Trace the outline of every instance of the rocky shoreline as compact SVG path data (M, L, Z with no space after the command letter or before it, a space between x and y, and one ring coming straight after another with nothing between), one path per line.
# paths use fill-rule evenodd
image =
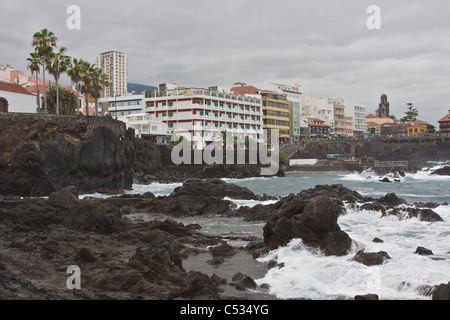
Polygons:
M281 198L255 194L247 189L216 178L242 178L259 176L260 166L238 165L221 165L173 166L170 157L170 148L139 139L121 122L98 117L52 116L17 114L0 114L0 299L160 299L273 299L264 283L258 287L253 279L262 276L270 268L279 266L277 260L264 264L254 260L295 238L301 238L305 244L322 251L326 255L345 255L355 242L337 224L339 215L344 214L347 206L381 212L383 216L418 217L422 222L439 223L442 219L433 209L437 204L428 203L411 206L392 193L378 199L365 197L340 185L320 186ZM259 237L221 235L204 232L198 223L180 223L177 219L189 217L238 218L247 221L259 221L263 225ZM157 196L151 193L134 195L122 194L104 199L89 197L80 198L79 194L96 192L120 194L134 183L148 184L152 182L183 182L169 196ZM361 251L353 260L369 265L384 263L390 253ZM68 266L79 266L81 273L81 290L68 290ZM438 299L449 298L447 283L424 289L424 293ZM230 199L271 200L272 204L238 208ZM363 292L354 299L374 299L373 295ZM428 248L417 248L417 253L433 256ZM284 176L284 167L277 174ZM233 245L237 240L245 245ZM447 174L447 169L436 174Z
M392 194L376 199L365 197L340 185L320 186L278 199L268 196L259 196L247 189L216 179L187 181L169 195L157 197L151 193L140 195L122 195L103 199L87 197L79 199L76 187L67 187L53 193L47 198L3 197L0 203L0 296L4 299L177 299L275 299L268 292L268 285L257 286L252 277L261 276L270 268L278 266L276 260L264 265L254 259L299 237L309 246L320 249L326 255L345 255L354 242L337 224L338 215L345 214L345 207L349 205L382 212L382 216L394 214L404 217L416 216L424 221L437 223L443 219L431 209L435 204L416 204L413 209L405 205L405 201ZM228 218L239 217L245 220L260 221L265 224L260 237L238 239L246 242L245 246L231 246L229 237L204 233L200 225L178 223L175 218L195 216ZM361 251L352 259L367 265L380 264L391 257L386 252L374 253ZM67 290L67 268L72 264L81 268L82 290ZM235 208L231 199L278 200L274 204ZM436 299L443 296L448 287L442 285L424 289L424 293ZM247 273L242 272L242 264L254 266ZM430 254L426 248L418 248L417 254ZM362 292L358 299L374 297ZM139 215L145 215L147 220L138 219ZM248 274L257 269L260 274Z

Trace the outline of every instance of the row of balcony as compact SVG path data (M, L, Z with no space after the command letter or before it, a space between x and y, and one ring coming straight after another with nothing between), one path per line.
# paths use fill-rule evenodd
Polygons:
M210 90L198 88L177 88L179 89L170 90L163 92L146 92L145 97L147 98L170 97L190 97L194 96L205 97L215 97L224 99L228 99L238 101L257 104L261 104L261 100L256 98L246 97L247 96L238 95Z
M189 120L199 121L219 121L244 123L253 124L258 124L262 123L262 118L257 119L257 117L249 117L237 116L233 117L230 115L227 116L223 115L210 115L212 114L207 115L203 114L203 115L199 114L195 115L189 114L185 115L178 113L173 114L171 113L166 114L159 115L157 119L163 121Z
M156 107L153 103L147 103L145 109L148 111L153 111L160 110L158 111L169 110L177 110L196 109L203 108L204 110L223 111L228 111L249 113L258 114L262 112L262 107L248 107L238 106L227 104L229 105L221 104L200 104L188 102L177 102L174 106L174 104L170 102L167 104L160 105Z

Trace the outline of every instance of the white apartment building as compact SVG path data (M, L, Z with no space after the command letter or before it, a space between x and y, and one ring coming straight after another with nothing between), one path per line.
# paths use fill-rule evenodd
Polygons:
M315 118L323 120L325 123L331 127L334 127L333 120L334 116L333 115L333 106L329 102L329 98L323 98L315 96L306 96L304 100L304 106L302 114L303 115L302 119L311 118ZM304 120L302 122L301 126L305 126Z
M231 133L241 138L247 136L253 139L258 139L259 135L263 133L263 122L262 103L261 99L233 94L217 90L213 86L209 89L195 88L180 88L160 92L147 92L145 100L146 112L154 118L167 124L169 132L175 132L181 136L185 136L188 140L192 142L195 149L203 149L209 142L220 140L224 131Z
M110 97L126 95L127 93L127 59L126 54L121 52L115 51L109 51L100 54L97 58L96 66L102 70L109 78L110 85L104 89L102 97Z
M118 117L117 119L125 123L127 127L127 129L131 127L135 130L135 135L138 137L142 137L142 135L147 135L155 137L155 142L163 143L165 138L169 133L167 129L167 124L155 119L150 115L144 112L145 113L137 113Z
M119 117L134 114L145 113L145 95L127 95L114 97L104 98L99 99L98 104L99 114L103 114L107 112L115 119Z
M354 136L357 138L363 138L366 130L366 109L365 105L355 104L353 109L354 115L353 114L354 130Z
M314 96L306 96L304 102L304 114L312 118L317 118L325 121L325 124L329 125L331 129L330 133L334 135L345 135L345 107L344 100L340 98L325 98ZM303 122L302 126L306 125Z

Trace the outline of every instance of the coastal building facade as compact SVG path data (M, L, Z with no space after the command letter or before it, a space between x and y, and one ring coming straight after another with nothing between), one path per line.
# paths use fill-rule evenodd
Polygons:
M16 83L12 83L0 81L0 112L14 112L33 113L37 113L37 97L29 92L24 88Z
M97 68L100 68L108 77L110 85L104 88L102 95L103 98L126 95L127 93L127 57L125 53L116 51L107 51L109 52L100 53L97 59L96 64Z
M366 109L365 105L355 104L353 108L353 119L354 129L353 127L354 137L357 139L361 139L363 138L366 131Z
M167 124L159 120L157 120L150 115L144 112L145 113L136 113L123 116L119 116L117 119L125 123L127 128L133 128L135 131L135 136L141 138L143 135L157 143L163 143L169 134L167 128Z
M308 120L308 132L311 137L317 137L322 138L329 137L330 133L330 126L326 124L323 120L315 118L307 118Z
M415 136L420 135L431 134L435 132L434 127L434 126L424 121L420 120L418 120L411 122L407 122L408 134L408 136Z
M366 137L375 136L380 136L381 130L381 125L387 125L397 123L397 121L391 118L386 116L382 117L379 117L373 114L370 114L366 116L366 130L365 135Z
M133 95L127 95L115 97L103 98L99 99L97 107L99 110L99 114L104 114L107 112L113 117L111 118L117 119L118 117L141 113L145 113L145 95L143 94Z
M241 138L246 137L257 139L263 132L263 124L262 103L261 99L211 89L178 87L174 89L161 92L147 92L145 99L145 111L155 119L160 120L167 125L170 133L176 132L180 135L192 140L194 148L199 149L203 148L208 144L221 138L224 132L231 133Z
M439 125L439 129L442 134L450 134L450 109L447 115L446 115L438 121Z
M235 83L235 87L231 88L231 92L259 99L262 101L263 129L278 129L279 131L280 142L287 143L290 141L290 112L289 103L285 94L269 90L263 90L250 85L247 85L243 83Z
M317 118L323 120L326 124L330 126L330 131L332 135L341 136L345 136L345 107L344 100L340 98L325 98L314 96L307 96L304 101L305 105L305 114L307 114L313 118Z
M279 93L285 95L287 100L289 103L289 128L291 137L291 141L296 141L300 138L301 130L300 131L301 124L300 115L301 117L302 103L302 94L300 91L300 85L291 85L268 82L259 86L264 90L268 90Z

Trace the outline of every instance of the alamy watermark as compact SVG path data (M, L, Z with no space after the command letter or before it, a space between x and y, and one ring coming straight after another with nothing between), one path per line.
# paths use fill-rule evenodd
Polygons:
M72 274L67 278L66 285L69 290L77 289L81 289L81 272L80 268L76 265L72 265L67 268L66 273Z
M271 129L270 131L264 130L264 133L258 139L246 138L245 135L241 135L230 132L225 132L214 139L204 146L200 142L201 148L194 143L202 141L195 141L188 130L177 130L173 132L171 139L175 142L180 141L172 150L171 157L172 163L176 165L185 164L202 164L203 162L208 165L217 164L261 164L267 167L260 167L260 175L267 176L277 175L279 168L279 129ZM194 131L194 136L199 137L203 135L212 135L213 131L204 130L202 131ZM246 162L246 154L248 154L248 162ZM236 154L236 163L235 162L235 152Z
M66 23L66 25L69 30L77 30L81 29L81 10L79 6L77 5L71 5L67 7L66 13L71 15L67 18Z
M381 29L381 10L379 6L377 5L371 5L367 8L366 13L368 14L372 14L367 18L366 25L369 30L377 30Z

